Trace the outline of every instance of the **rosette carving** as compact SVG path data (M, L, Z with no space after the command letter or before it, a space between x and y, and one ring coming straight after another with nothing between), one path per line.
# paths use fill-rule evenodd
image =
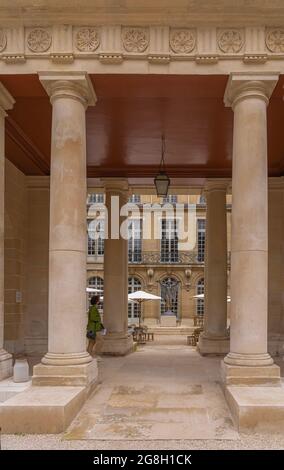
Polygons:
M175 30L171 30L170 37L170 46L172 50L176 53L186 54L190 53L194 49L196 41L196 37L195 33L191 30L187 29L173 29Z
M36 28L31 30L28 34L27 39L27 44L29 49L33 52L39 53L41 52L45 52L50 48L51 44L51 35L49 31L43 28Z
M85 28L81 28L77 31L75 41L77 49L83 52L91 52L95 51L98 47L100 42L99 34L96 28L90 27L83 27Z
M272 52L277 53L283 53L284 51L284 29L275 29L268 31L268 32L266 36L266 45L268 49Z
M147 28L124 28L122 32L122 42L124 49L128 52L136 52L140 53L144 52L147 48L149 44L149 36Z
M1 52L5 49L7 41L6 35L4 31L1 28L0 30L0 52Z
M220 33L218 40L218 45L221 51L225 53L238 53L241 49L243 45L243 38L242 34L239 30L233 29L228 29L230 30L225 30Z

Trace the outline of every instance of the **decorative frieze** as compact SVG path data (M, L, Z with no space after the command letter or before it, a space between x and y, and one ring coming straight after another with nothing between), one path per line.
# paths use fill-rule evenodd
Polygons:
M131 53L142 53L146 50L149 45L149 32L147 28L136 27L130 28L126 27L122 29L122 42L124 50Z
M241 60L246 64L262 64L275 57L279 60L284 53L284 27L266 27L262 25L235 27L198 26L193 28L164 25L138 26L110 25L80 25L61 24L42 26L9 26L2 23L0 27L0 60L10 64L23 62L32 57L48 59L56 64L69 64L81 58L91 57L105 64L120 64L128 59L147 61L152 64L166 64L177 61L194 61L199 64L215 64L220 60Z
M75 45L78 50L82 52L94 52L98 47L100 43L100 39L98 30L94 27L84 27L77 30L75 37Z
M240 52L243 46L244 42L243 33L241 30L235 29L223 29L225 30L220 30L218 36L218 46L221 51L225 53L235 54Z
M170 46L173 52L184 55L184 54L188 54L194 50L196 42L196 34L194 30L188 29L171 29L170 34Z
M0 52L2 52L6 47L7 42L7 38L5 33L3 29L0 29Z
M273 53L284 53L284 28L278 28L276 29L269 29L266 34L265 42L266 42L267 49Z

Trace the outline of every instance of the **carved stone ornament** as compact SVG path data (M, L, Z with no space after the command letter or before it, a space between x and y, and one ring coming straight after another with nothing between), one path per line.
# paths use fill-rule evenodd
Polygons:
M75 42L77 49L83 52L91 52L95 51L98 47L100 42L99 34L96 28L92 27L85 27L79 29L76 34L75 41Z
M51 35L49 31L45 29L41 28L36 28L31 30L28 34L27 39L27 44L29 49L33 52L39 53L44 52L45 52L50 48L51 44Z
M170 33L170 46L172 50L176 53L186 54L190 53L194 49L196 41L196 37L193 31L192 30L184 29L173 29Z
M268 32L266 36L266 45L268 49L272 52L277 53L283 53L284 51L284 29L275 29L268 31Z
M7 39L5 34L3 30L1 28L0 31L0 52L1 52L5 49L7 41Z
M136 52L140 53L144 52L147 48L149 44L149 36L147 28L136 28L124 28L122 32L122 42L124 49L128 52Z
M243 45L243 39L242 34L239 30L233 29L229 29L221 32L218 39L218 45L221 51L225 53L239 53Z

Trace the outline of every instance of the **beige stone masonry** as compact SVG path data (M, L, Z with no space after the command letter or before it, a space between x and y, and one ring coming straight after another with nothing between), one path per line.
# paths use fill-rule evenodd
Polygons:
M0 405L0 423L3 433L7 434L16 433L39 434L56 434L64 431L74 418L82 406L86 398L86 391L84 387L74 387L69 386L61 387L44 386L40 387L36 387L32 386L27 390L9 399Z
M0 380L10 376L12 373L12 356L4 350L4 203L5 181L5 154L4 156L5 148L5 118L6 114L5 110L11 109L13 106L15 101L0 81Z
M224 101L227 106L232 106L234 113L233 155L232 204L232 239L231 262L231 298L230 351L224 360L226 365L224 377L225 383L232 374L235 366L240 370L242 366L250 367L253 375L253 367L263 368L262 378L267 376L267 382L271 381L271 374L268 369L273 367L274 381L280 380L279 369L273 365L273 361L267 351L267 325L268 255L268 207L267 146L267 122L266 109L269 99L278 79L278 73L258 73L252 74L240 73L230 75L226 90ZM241 375L247 376L248 369Z
M121 180L114 178L109 178L104 180L106 195L106 205L108 212L108 237L105 241L104 250L104 325L107 330L102 347L102 353L109 355L124 355L134 350L132 336L128 336L128 241L119 234L118 239L112 238L111 228L112 202L112 196L118 196L118 210L120 211L122 206L128 202L128 184L126 180ZM118 221L123 222L124 217L120 216Z
M70 383L72 376L75 383L79 380L70 372L73 366L92 363L92 359L86 350L86 296L85 292L86 282L86 137L85 111L88 105L94 105L96 100L95 94L90 80L85 73L62 73L45 72L38 75L50 98L53 107L52 122L50 201L49 271L49 310L48 351L41 363L47 366L45 375L43 366L35 366L33 381L38 385L47 383L45 376L52 377L58 385ZM94 367L78 367L78 377L87 374L86 382L89 383L95 380Z
M198 345L198 349L201 354L226 354L229 350L229 340L227 330L227 225L226 202L227 181L217 180L208 180L205 189L207 206L206 211L206 241L205 264L205 321L204 332L201 336Z

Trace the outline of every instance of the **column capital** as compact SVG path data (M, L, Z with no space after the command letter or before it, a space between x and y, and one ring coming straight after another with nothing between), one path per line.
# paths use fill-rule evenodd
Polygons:
M110 177L111 178L101 178L101 180L104 185L105 190L108 191L127 192L129 191L129 187L128 180L126 179L117 178L113 177L114 178Z
M0 83L0 112L1 110L4 114L6 117L6 115L5 111L8 110L12 109L15 102L14 98L11 95L1 82Z
M231 181L228 179L219 179L215 178L217 179L210 179L206 180L204 188L204 193L212 192L213 191L222 191L227 192L228 187L229 188Z
M277 83L279 76L279 72L255 72L250 74L245 72L240 72L236 73L231 73L229 78L227 84L224 96L224 100L225 106L234 108L237 102L247 98L256 97L263 100L268 104L271 95Z
M51 103L58 98L67 97L79 100L83 103L85 107L92 106L96 104L97 99L92 82L87 72L51 72L38 72L39 78L43 86L50 98Z

